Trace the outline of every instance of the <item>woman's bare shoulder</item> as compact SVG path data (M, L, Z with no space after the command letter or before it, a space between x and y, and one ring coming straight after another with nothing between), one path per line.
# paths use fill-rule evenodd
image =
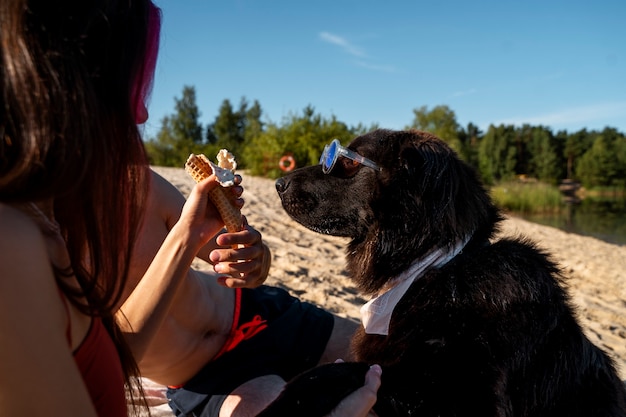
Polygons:
M0 278L0 288L9 289L5 286L12 285L19 287L28 283L36 284L38 279L50 280L51 270L48 253L43 236L35 222L22 212L10 206L0 203ZM9 294L2 295L11 296Z
M0 345L0 356L4 360L0 382L0 391L12 399L0 406L0 415L16 414L15 409L24 408L23 404L36 398L42 401L27 408L42 416L43 409L56 410L72 401L72 405L79 403L86 408L92 407L82 398L88 398L83 386L73 358L67 332L69 323L67 313L52 270L45 239L35 222L19 210L0 203L0 334L2 338ZM28 380L37 382L36 387L23 382ZM82 415L95 415L81 409ZM67 391L67 384L78 388Z
M0 245L6 245L6 248L22 244L33 243L38 240L43 244L41 233L34 221L21 211L7 204L0 203Z
M158 214L160 221L164 221L167 225L169 230L179 218L183 206L185 202L185 198L179 190L170 182L156 172L152 170L152 177L149 200L148 216Z

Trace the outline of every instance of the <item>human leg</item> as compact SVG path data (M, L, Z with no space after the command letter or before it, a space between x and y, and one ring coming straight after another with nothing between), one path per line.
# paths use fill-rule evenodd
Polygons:
M225 399L220 409L219 417L254 417L279 395L285 385L285 381L277 375L265 375L246 382L233 390Z
M333 337L331 352L338 352L343 355L347 350L347 342L342 350L338 341L346 331L346 322L342 319L335 330L335 318L329 313L311 304L303 302L291 296L284 290L272 287L261 287L252 290L242 289L241 313L236 325L245 328L252 320L256 323L264 323L264 327L249 338L242 334L242 340L217 358L208 363L189 381L183 387L169 390L168 395L172 408L180 415L192 412L201 416L215 416L226 401L235 401L235 407L242 411L247 400L241 393L250 393L260 386L255 380L261 377L270 376L281 378L277 386L279 391L285 381L304 371L313 367L320 362L329 342ZM269 385L261 388L271 390L264 393L271 401L273 389ZM239 394L240 399L229 398L239 388L243 389ZM335 357L328 353L329 360L334 361ZM272 378L272 383L279 380Z
M334 323L332 332L320 361L320 363L327 363L334 362L338 359L341 359L345 361L350 361L355 359L350 347L351 338L356 330L360 325L357 321L354 320L333 315Z
M220 409L219 417L248 417L255 416L261 411L275 398L279 395L286 382L277 375L265 375L246 382L233 390L225 399ZM351 338L358 325L356 321L334 315L333 329L319 363L329 363L341 358L347 361L351 361L353 356L349 346Z

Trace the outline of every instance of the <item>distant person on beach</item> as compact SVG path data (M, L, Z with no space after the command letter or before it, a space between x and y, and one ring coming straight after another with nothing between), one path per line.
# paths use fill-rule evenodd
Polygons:
M349 339L357 326L355 322L335 316L321 309L292 297L282 289L260 285L267 277L271 255L268 247L262 243L261 234L247 224L243 232L219 234L198 252L198 257L212 264L216 273L201 272L192 268L179 275L178 283L168 286L172 299L161 327L148 344L137 343L132 351L140 352L138 360L142 374L158 383L172 387L168 393L170 405L181 413L211 409L211 415L230 415L234 410L255 415L280 392L286 380L322 362L332 362L339 358L350 360ZM125 317L133 317L134 310L146 308L146 301L161 293L159 282L154 283L143 278L163 240L178 220L186 200L176 187L153 171L146 218L137 242L126 293L129 297L121 308ZM207 217L213 217L212 233L217 233L223 225L213 207ZM139 325L129 320L130 324L140 336ZM238 185L233 191L239 196L242 190ZM369 377L379 383L379 374ZM238 249L231 249L235 244L243 246Z

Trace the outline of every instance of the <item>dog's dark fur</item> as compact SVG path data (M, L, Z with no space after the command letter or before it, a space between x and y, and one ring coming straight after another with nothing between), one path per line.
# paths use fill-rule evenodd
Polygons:
M509 238L493 241L501 216L472 169L458 158L446 143L426 132L377 130L353 140L349 148L377 163L383 170L377 171L341 158L330 174L324 174L320 166L299 168L275 182L284 208L293 219L315 232L351 238L347 250L347 270L364 295L373 295L417 259L436 248L446 248L459 239L471 238L461 253L439 269L431 269L413 283L394 311L388 336L369 335L360 330L352 342L358 361L383 366L383 380L375 410L381 416L510 416L555 417L626 416L626 394L610 358L585 337L577 320L558 269L546 253L526 238ZM318 375L314 378L322 382L316 389L307 384L306 392L314 398L324 397L323 388L339 380Z

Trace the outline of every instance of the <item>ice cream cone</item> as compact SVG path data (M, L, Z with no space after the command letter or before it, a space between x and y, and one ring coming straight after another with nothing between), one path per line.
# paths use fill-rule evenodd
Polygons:
M242 230L243 224L240 210L232 204L232 201L227 193L230 193L227 187L219 186L211 190L208 195L220 214L228 232L236 232ZM185 167L186 171L197 183L207 178L214 172L210 162L206 156L202 154L195 155L191 154L186 162Z

